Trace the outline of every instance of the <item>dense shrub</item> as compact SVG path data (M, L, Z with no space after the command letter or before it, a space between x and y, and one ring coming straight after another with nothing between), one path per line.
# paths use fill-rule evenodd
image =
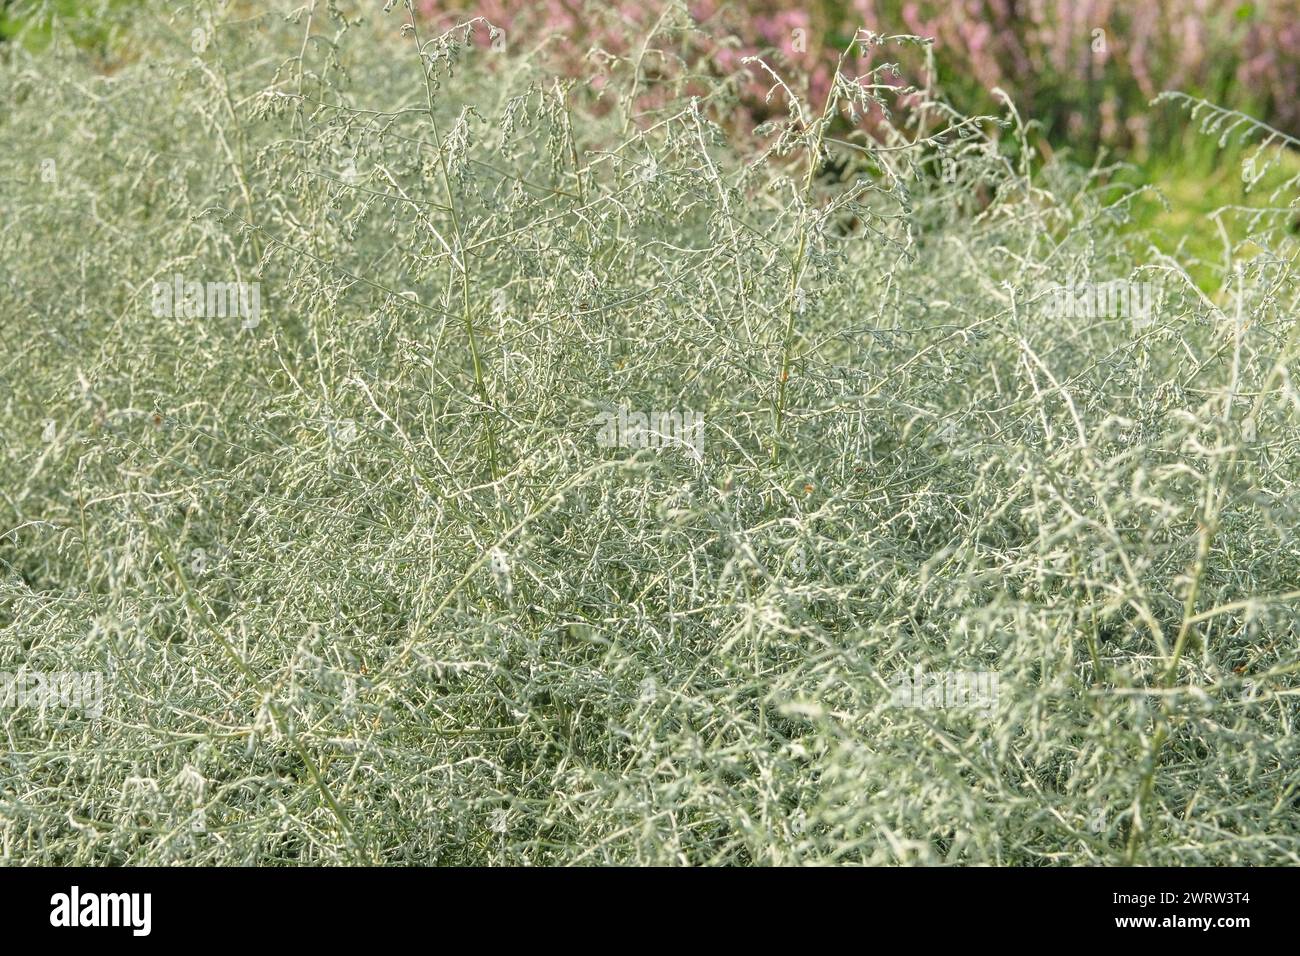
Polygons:
M1061 162L1037 170L1007 157L1023 123L1006 107L1003 137L931 100L893 101L878 140L829 135L818 104L780 115L765 153L738 150L700 104L736 102L737 85L695 74L700 100L664 98L654 123L633 122L639 72L612 70L604 91L557 78L517 45L500 55L395 10L352 23L323 1L273 16L238 5L132 17L126 53L104 74L60 37L39 57L12 44L0 68L8 183L0 195L0 433L0 671L104 672L103 716L58 707L1 711L0 854L19 863L652 862L1285 863L1300 851L1296 583L1299 579L1295 240L1282 226L1294 183L1254 223L1251 245L1225 248L1219 294L1204 296L1176 262L1117 231L1134 199ZM703 414L700 447L602 447L596 419L614 410ZM997 673L999 694L982 709L899 706L898 678L917 671ZM202 317L157 290L181 280L260 284L258 315ZM1151 284L1162 296L1149 316L1108 317L1052 290L1114 281ZM1259 141L1258 125L1202 106L1196 119ZM865 113L870 83L842 85Z

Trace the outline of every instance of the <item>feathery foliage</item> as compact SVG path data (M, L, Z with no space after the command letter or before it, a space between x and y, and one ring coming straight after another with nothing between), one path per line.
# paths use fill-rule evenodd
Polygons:
M100 61L55 35L42 53L10 44L0 65L5 188L0 191L0 493L0 671L103 671L103 715L56 707L0 710L0 859L24 864L399 863L768 863L1227 864L1300 862L1296 590L1300 585L1296 247L1294 189L1241 245L1224 247L1221 292L1207 297L1178 263L1120 229L1136 194L1098 188L1099 170L1028 166L1018 114L969 118L846 66L827 103L798 103L771 74L784 117L739 150L721 125L737 95L725 79L653 71L690 23L682 17L607 64L604 88L549 76L517 42L506 53L465 42L481 21L435 36L400 3L358 19L353 6L311 0L299 6L195 3L107 28ZM602 448L594 419L617 408L702 414L702 448ZM896 679L917 670L997 672L999 695L988 711L896 706ZM1149 322L1051 312L1044 287L1115 281L1148 283L1161 293ZM174 279L259 285L260 321L154 309L154 288ZM877 139L854 135L846 114L888 110Z

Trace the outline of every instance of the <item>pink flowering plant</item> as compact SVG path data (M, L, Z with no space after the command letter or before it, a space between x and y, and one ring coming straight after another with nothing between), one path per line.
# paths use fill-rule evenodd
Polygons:
M750 58L761 57L779 66L812 102L824 102L838 58L862 29L877 34L909 34L933 40L933 49L918 48L898 55L904 67L901 83L939 89L966 110L987 109L998 100L990 91L1004 89L1024 114L1040 121L1051 139L1090 151L1100 145L1142 147L1170 133L1147 103L1165 89L1181 89L1249 110L1289 133L1300 129L1300 0L1273 0L1224 4L1209 0L1166 0L1137 4L1108 0L887 0L756 0L742 4L713 0L641 0L610 5L570 0L488 0L472 10L532 45L547 46L557 64L577 75L589 60L643 70L651 86L682 69L735 77L742 120L754 124L772 114L769 86ZM448 0L421 0L421 11L433 21L448 22L465 6ZM691 39L671 55L656 47L651 38L670 34Z

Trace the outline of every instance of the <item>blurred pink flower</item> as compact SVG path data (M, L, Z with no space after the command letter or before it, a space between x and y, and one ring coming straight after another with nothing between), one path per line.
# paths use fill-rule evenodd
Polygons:
M858 64L899 60L907 82L937 84L960 102L999 85L1011 94L1023 116L1040 118L1050 130L1074 138L1141 145L1149 138L1147 101L1163 89L1179 88L1220 99L1226 80L1235 81L1237 98L1293 133L1300 124L1300 0L1260 0L1242 5L1209 0L953 0L810 0L796 5L780 0L692 0L688 10L701 31L679 50L688 66L728 76L742 72L744 56L763 54L817 108L828 93L836 59L860 28L884 34L909 33L933 39L938 78L924 76L924 55L912 48L892 48ZM631 56L666 8L663 0L616 0L596 5L577 0L484 0L471 9L447 0L419 0L418 9L432 22L445 26L478 15L503 28L512 46L525 37L530 49L549 37L546 48L555 66L573 75L591 74L590 49ZM785 108L767 100L770 78L751 67L742 89L750 124ZM658 81L672 79L673 63L658 57L641 65L647 76L642 95L653 102ZM486 31L478 31L476 43L489 43Z

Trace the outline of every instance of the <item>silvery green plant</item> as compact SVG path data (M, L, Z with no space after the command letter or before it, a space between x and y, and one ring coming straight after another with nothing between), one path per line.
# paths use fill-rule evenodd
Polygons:
M9 748L0 765L0 857L25 864L644 863L1274 864L1299 862L1300 744L1296 743L1298 520L1295 239L1283 214L1252 219L1249 244L1225 241L1219 289L1197 287L1186 263L1121 228L1144 195L1102 188L1103 169L1029 164L1019 112L974 118L845 63L827 100L803 104L771 67L776 122L743 141L729 128L736 84L653 69L681 37L671 30L594 59L600 90L540 70L525 36L494 52L481 20L436 33L407 6L202 2L129 16L102 5L103 48L87 54L58 31L40 53L14 42L0 51L9 187L0 192L2 372L0 672L104 673L102 713L2 711ZM706 424L703 458L598 441L597 414L688 408ZM154 285L177 277L260 288L260 322L150 308ZM1151 320L1055 314L1036 289L1117 282L1153 284ZM894 707L895 675L997 674L988 707ZM885 118L872 138L852 131L867 110Z

